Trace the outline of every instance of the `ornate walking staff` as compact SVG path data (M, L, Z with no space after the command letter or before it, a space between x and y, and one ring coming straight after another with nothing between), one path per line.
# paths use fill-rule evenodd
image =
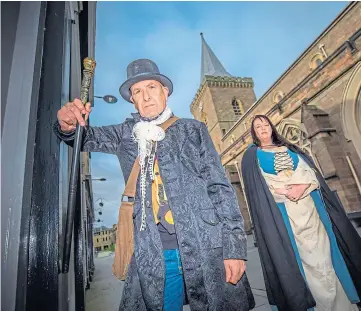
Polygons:
M66 224L65 228L62 272L66 274L69 270L69 266L71 249L72 235L75 212L76 201L76 197L78 185L80 161L80 152L82 143L83 133L83 127L78 123L76 127L75 139L74 140L71 172L69 184L68 202ZM87 103L89 91L91 83L95 70L96 64L95 60L88 57L83 60L84 69L83 70L83 76L80 95L80 99L84 105Z

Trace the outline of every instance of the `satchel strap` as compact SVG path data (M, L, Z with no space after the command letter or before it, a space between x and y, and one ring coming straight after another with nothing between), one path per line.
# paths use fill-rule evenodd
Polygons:
M136 191L136 186L138 177L140 170L139 157L137 157L133 165L133 167L124 190L122 197L122 202L124 197L128 197L128 201L130 200L134 200L135 195ZM180 118L173 116L159 126L165 131L176 121Z

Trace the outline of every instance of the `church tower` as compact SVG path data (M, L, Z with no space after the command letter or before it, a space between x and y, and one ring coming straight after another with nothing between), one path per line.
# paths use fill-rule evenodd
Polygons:
M207 125L211 137L218 152L222 152L222 146L221 139L233 125L242 115L256 100L254 91L252 78L235 77L228 73L207 43L201 32L201 67L200 86L191 105L191 112L194 118L203 122Z
M254 89L253 78L248 78L236 77L228 73L207 43L201 32L201 43L202 47L201 58L201 70L200 85L195 97L191 105L191 112L194 118L205 123L218 153L223 152L222 143L222 138L241 116L255 103L256 99ZM231 183L235 190L239 204L241 213L243 216L246 233L251 233L251 222L245 197L241 183L240 173L237 169L238 165L230 164L225 167L227 175Z

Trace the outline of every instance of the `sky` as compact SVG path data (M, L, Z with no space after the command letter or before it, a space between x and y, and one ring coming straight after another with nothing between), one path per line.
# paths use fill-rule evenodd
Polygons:
M203 32L206 41L225 68L231 75L239 77L253 77L256 95L259 99L268 89L337 16L348 2L116 2L98 1L97 6L97 17L95 57L97 64L94 82L95 96L103 96L109 94L116 96L119 101L115 104L107 104L100 99L95 99L93 110L90 119L91 125L98 126L122 123L135 110L133 105L123 100L119 93L119 87L126 79L126 68L129 63L140 58L152 59L158 66L161 72L172 80L175 92L170 96L168 104L178 117L191 118L190 105L200 85L201 57L201 40L200 33ZM91 153L91 168L93 178L106 177L107 181L93 181L94 199L98 205L100 198L103 202L102 215L96 217L102 221L96 224L110 227L117 222L121 196L124 189L124 181L117 157L113 155Z

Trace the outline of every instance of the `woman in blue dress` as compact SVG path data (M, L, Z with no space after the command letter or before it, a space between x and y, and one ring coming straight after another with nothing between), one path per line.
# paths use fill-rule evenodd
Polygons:
M361 296L361 238L348 219L344 210L310 158L296 146L291 144L279 135L275 127L265 115L258 115L252 120L251 131L254 143L248 148L242 160L242 175L257 240L268 299L273 310L284 311L357 311Z

